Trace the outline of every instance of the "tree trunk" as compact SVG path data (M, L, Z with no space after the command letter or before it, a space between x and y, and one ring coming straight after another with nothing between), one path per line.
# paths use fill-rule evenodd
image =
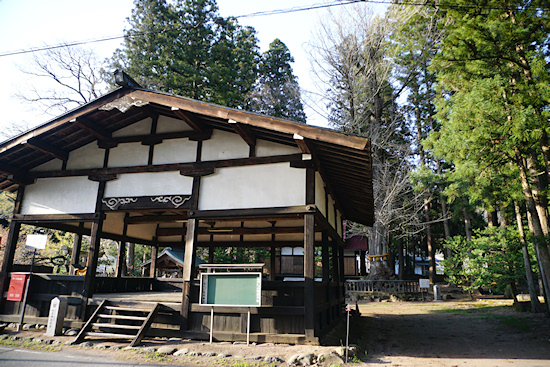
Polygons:
M518 148L515 148L516 152L516 163L519 169L520 179L526 202L527 209L531 219L530 226L535 247L541 276L543 280L546 307L549 311L548 296L550 293L550 256L536 206L527 176L526 168Z
M369 253L371 256L371 262L369 278L372 279L389 279L390 273L387 261L380 257L372 258L373 255L388 255L388 251L386 229L376 223L369 230L369 239L368 243L369 249Z
M538 162L537 157L533 155L527 159L527 164L533 183L531 186L532 194L535 203L541 226L541 229L546 237L548 234L548 207L547 200L543 194L544 190L548 185L548 183L544 169Z
M522 247L523 258L525 267L526 277L531 304L531 312L542 312L543 310L542 306L538 300L538 296L535 285L527 246L520 208L517 202L518 201L514 201L514 206L518 230Z
M134 275L135 255L135 244L133 243L128 243L127 252L127 265L128 275Z
M404 278L404 270L405 272L404 265L404 252L403 254L404 248L403 243L401 239L398 246L398 275L400 280L403 280Z

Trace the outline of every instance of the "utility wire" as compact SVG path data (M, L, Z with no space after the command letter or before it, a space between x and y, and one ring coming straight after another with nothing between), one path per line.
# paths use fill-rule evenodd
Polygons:
M428 6L427 1L419 2L400 2L392 0L341 0L336 2L321 4L315 4L306 6L272 10L268 11L261 11L232 17L237 19L286 14L332 7L352 4L361 2L375 4L395 5L416 6ZM161 33L169 30L167 29L114 36L66 43L61 44L37 47L26 49L4 52L0 53L0 57L5 57L37 52L46 51L54 49L109 41L127 38L132 38L140 36ZM494 10L510 10L510 8L504 7L491 7L471 5L435 4L432 6L457 9L471 9ZM182 30L188 28L184 26L174 30ZM541 10L545 10L549 8L541 8Z

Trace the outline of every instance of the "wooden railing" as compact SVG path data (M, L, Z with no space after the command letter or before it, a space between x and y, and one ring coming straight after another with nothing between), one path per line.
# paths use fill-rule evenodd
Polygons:
M404 280L348 280L346 283L346 293L372 293L376 292L387 293L400 293L398 294L420 292L419 283L418 281Z

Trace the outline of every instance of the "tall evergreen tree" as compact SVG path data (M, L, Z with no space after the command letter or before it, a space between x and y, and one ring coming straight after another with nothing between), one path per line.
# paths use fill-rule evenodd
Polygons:
M299 84L296 77L293 72L291 64L294 60L285 44L280 39L276 39L270 44L269 48L262 56L259 68L259 77L254 91L250 94L249 101L249 109L255 112L266 114L271 116L284 118L299 122L306 123L306 117L301 100Z
M505 1L489 0L481 2L469 0L439 2L452 21L432 69L437 71L440 94L438 101L438 115L442 123L442 129L430 137L432 143L446 159L451 160L457 165L471 161L482 167L515 164L527 205L531 229L546 290L550 293L550 256L546 237L549 233L547 200L544 195L548 185L548 118L547 113L550 100L547 87L550 81L550 68L546 61L548 57L549 14L544 1L509 0Z
M163 0L135 0L135 7L129 20L130 28L124 32L126 36L124 47L116 51L112 60L112 67L123 68L145 87L176 94L200 100L235 107L245 107L245 94L251 90L257 77L258 50L256 33L253 28L240 26L235 19L219 17L216 0L178 0L174 2Z

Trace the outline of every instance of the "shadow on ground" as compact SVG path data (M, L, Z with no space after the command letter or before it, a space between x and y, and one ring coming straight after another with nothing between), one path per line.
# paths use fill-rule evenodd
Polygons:
M402 302L398 303L373 303L360 305L361 316L352 317L350 324L350 343L358 345L367 352L366 358L362 359L374 364L380 357L401 356L421 358L482 359L505 359L550 360L550 320L542 315L516 312L510 307L498 307L474 303L419 303Z

